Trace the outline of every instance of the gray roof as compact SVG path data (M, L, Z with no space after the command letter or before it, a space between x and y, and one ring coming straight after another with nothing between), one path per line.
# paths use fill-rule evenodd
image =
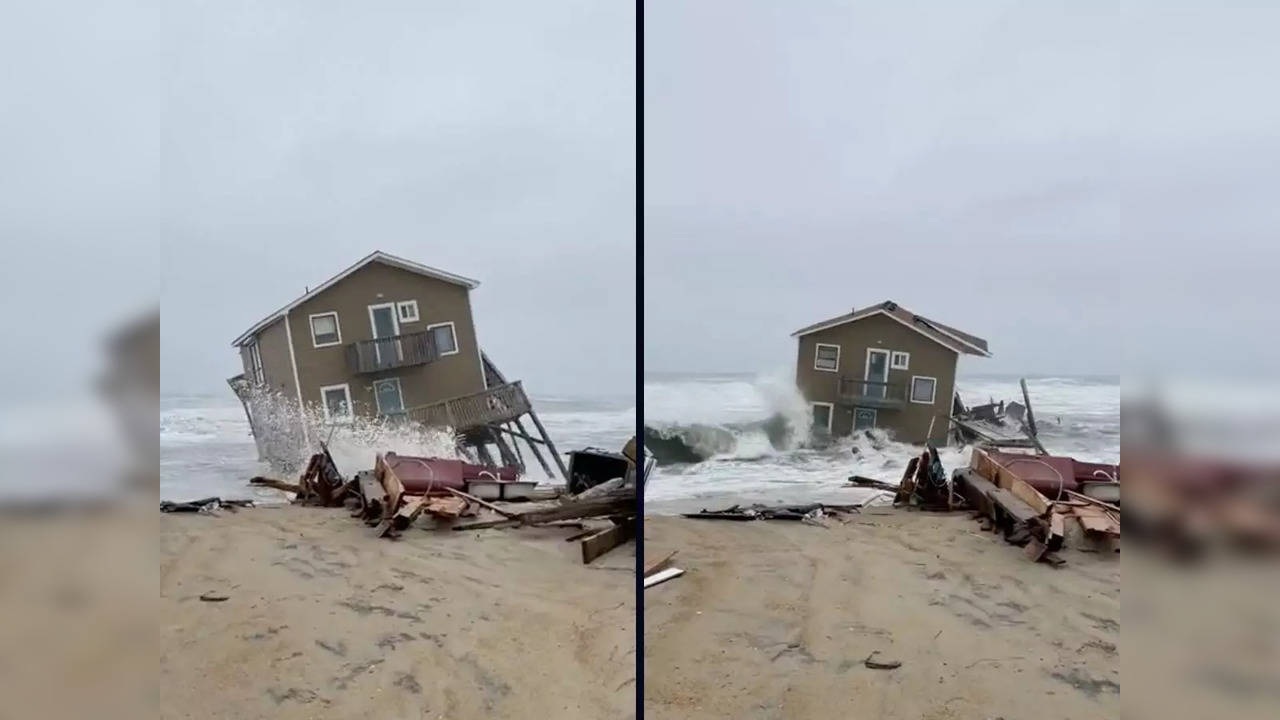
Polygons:
M849 313L807 326L793 333L792 337L798 337L859 320L878 314L884 314L919 332L929 338L957 352L988 357L990 353L986 340L917 314L898 305L892 301L886 301L879 304L855 310Z

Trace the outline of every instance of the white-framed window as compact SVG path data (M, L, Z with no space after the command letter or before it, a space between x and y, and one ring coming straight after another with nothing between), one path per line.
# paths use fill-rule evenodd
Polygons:
M332 422L350 422L353 418L353 412L349 384L343 384L320 387L323 414L326 420Z
M814 370L837 372L839 368L840 345L818 343L815 348Z
M834 407L833 403L820 402L812 402L811 406L813 427L825 429L829 433L831 430Z
M925 404L934 404L936 395L936 378L925 376L913 376L911 380L909 398L912 403Z
M427 331L436 350L438 356L457 354L459 351L454 324L453 322L446 322L427 326Z
M400 378L394 377L374 381L373 388L378 415L398 414L404 412L404 405Z
M409 300L396 303L398 318L401 323L415 322L419 320L419 314L418 305L416 300Z
M258 341L256 339L247 344L247 353L249 361L249 373L251 381L257 385L265 384L265 378Z
M341 345L340 329L337 312L330 312L311 314L309 319L314 348L318 348Z
M909 353L898 351L891 352L891 361L890 365L891 369L900 370L909 370Z

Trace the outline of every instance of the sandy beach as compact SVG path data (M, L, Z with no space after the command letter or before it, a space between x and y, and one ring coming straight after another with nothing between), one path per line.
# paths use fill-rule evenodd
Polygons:
M563 542L576 530L556 527L458 532L425 530L432 522L424 519L395 541L381 540L343 509L290 507L252 509L213 517L186 514L161 517L161 641L160 716L167 718L573 718L635 717L635 544L626 544L587 566L582 565L578 543ZM201 602L200 595L212 592L228 596L224 602Z
M654 516L645 518L646 558L659 558L674 549L685 575L645 591L645 705L647 718L900 718L913 720L952 718L1090 718L1119 716L1120 557L1063 550L1067 565L1057 569L1028 561L1017 548L980 529L967 513L942 515L878 507L823 528L785 521L725 522ZM876 650L875 661L901 661L897 670L870 669L863 661Z

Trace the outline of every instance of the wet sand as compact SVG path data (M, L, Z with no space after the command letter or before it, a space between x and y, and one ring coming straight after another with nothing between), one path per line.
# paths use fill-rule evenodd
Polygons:
M877 507L826 529L785 521L729 522L650 516L645 519L645 554L652 559L678 549L675 564L687 574L645 591L645 716L651 719L748 718L1098 718L1119 716L1120 557L1063 550L1067 564L1059 569L1032 563L994 534L983 533L967 514L943 515ZM863 661L876 650L875 661L901 661L897 670L870 669Z
M167 718L616 718L635 717L634 544L627 544L584 567L577 543L564 542L574 528L539 528L458 532L423 530L432 522L425 518L394 542L375 538L372 530L339 509L285 507L255 509L215 516L167 515L161 517L161 649L160 716ZM209 591L229 596L225 602L204 602L198 598Z

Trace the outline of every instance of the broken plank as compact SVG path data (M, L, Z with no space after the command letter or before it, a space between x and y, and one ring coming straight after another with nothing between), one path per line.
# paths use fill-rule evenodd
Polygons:
M682 575L686 572L682 569L673 567L658 572L651 576L644 578L643 585L646 589Z
M670 566L674 559L678 551L673 551L663 558L653 562L644 569L643 574L646 578Z
M993 504L998 507L1017 524L1028 524L1039 517L1039 513L1032 507L1009 491L1002 488L998 488L990 492L988 496Z
M445 489L456 496L476 503L501 515L510 519L517 517L516 513L509 512L473 495L451 488L446 487Z
M1008 490L1033 508L1039 515L1043 515L1049 510L1050 502L1045 496L1028 483L1015 477L1012 477Z
M581 547L583 563L587 564L635 536L635 527L634 522L628 521L623 522L600 531L581 539Z

